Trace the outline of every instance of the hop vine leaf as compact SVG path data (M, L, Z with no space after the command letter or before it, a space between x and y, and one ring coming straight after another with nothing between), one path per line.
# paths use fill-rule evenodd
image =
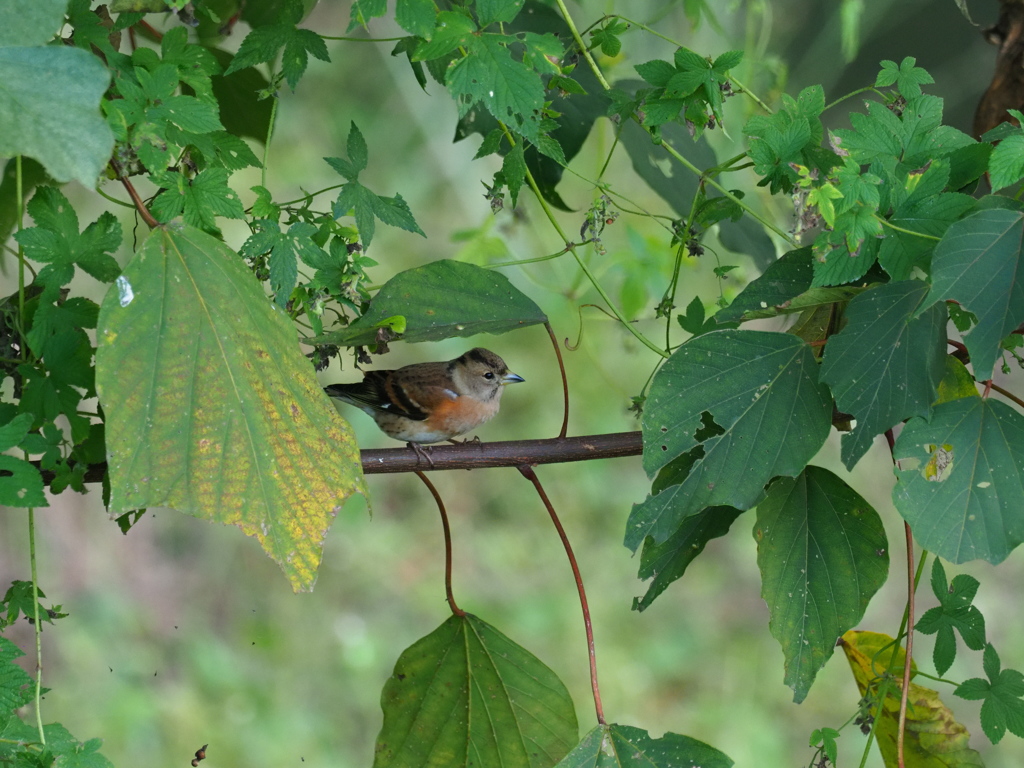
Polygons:
M931 580L933 591L941 605L927 610L916 624L916 629L925 634L937 634L933 655L934 664L939 675L944 675L955 659L956 645L954 630L959 631L966 645L973 650L984 649L986 636L984 616L972 603L979 587L978 580L966 574L957 575L949 585L945 571L940 559L936 558L933 564Z
M281 72L293 91L307 68L309 54L322 61L331 62L324 40L313 31L296 27L302 16L302 5L293 1L283 10L278 23L259 27L251 31L242 42L236 55L225 71L225 76L264 62L272 62L281 51Z
M1014 669L1001 670L1001 662L992 644L987 644L983 658L983 667L988 680L980 678L972 678L961 684L955 691L956 695L969 700L982 700L981 719L982 729L993 744L998 743L1008 730L1016 736L1024 738L1024 674Z

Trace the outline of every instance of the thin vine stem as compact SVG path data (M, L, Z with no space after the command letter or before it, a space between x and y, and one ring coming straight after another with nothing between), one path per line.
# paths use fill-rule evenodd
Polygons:
M988 386L992 389L1006 397L1024 409L1024 400L1002 387L989 380Z
M545 321L544 325L547 332L552 343L559 367L563 389L564 403L564 412L563 419L558 438L562 439L566 438L569 418L569 410L570 404L569 391L565 367L559 344L549 320Z
M939 237L907 229L893 224L884 218L875 214L873 217L883 225L895 231L921 238L937 242L942 239Z
M847 94L826 105L823 111L827 111L833 107L836 106L844 101L862 93L869 92L873 92L881 96L883 95L875 86L867 86Z
M527 464L518 467L521 474L533 484L551 518L561 540L574 575L583 614L588 647L592 691L598 723L602 725L606 724L599 687L596 660L596 654L591 616L582 577L570 543L558 516L533 468Z
M35 523L34 508L30 507L28 511L28 529L30 568L32 584L33 606L33 623L36 657L36 670L34 696L35 717L40 743L45 744L46 740L41 711L43 662L41 636L42 631L39 610L39 596L37 566L35 534Z
M454 598L452 586L452 545L450 527L444 503L436 488L423 472L415 471L414 473L426 486L436 502L442 523L445 549L445 575L444 579L446 598L452 613L457 616L465 616L465 611L459 608Z
M267 170L270 147L276 123L276 118L279 98L276 94L272 97L271 112L268 123L267 135L265 141L262 166L261 171L261 186L266 188L267 180Z
M593 58L589 50L583 40L563 0L556 0L556 3L562 16L570 30L570 32L578 48L584 57L595 76L606 91L611 90L611 87Z
M908 594L907 610L908 624L901 696L899 714L897 744L897 759L899 768L905 768L904 755L906 719L913 653L913 644L915 617L915 591L914 544L913 535L909 524L905 522L905 533L907 556Z

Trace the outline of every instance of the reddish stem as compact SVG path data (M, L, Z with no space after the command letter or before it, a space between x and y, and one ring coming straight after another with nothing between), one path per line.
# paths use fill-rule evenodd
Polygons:
M915 575L913 537L909 524L905 522L905 532L907 555L908 587L908 617L905 658L899 716L897 749L898 767L904 768L904 742L913 650L913 643L915 619Z
M455 616L465 616L465 612L459 608L454 599L452 587L452 549L450 528L444 504L439 493L435 487L423 472L415 471L415 473L426 486L434 498L439 510L443 529L445 548L445 583L446 597L451 610Z
M1023 408L1024 408L1024 400L1015 395L1004 388L996 384L990 380L987 384L991 389L996 391L1003 395Z
M987 399L993 387L993 383L991 379L984 381L985 387L982 396L983 399Z
M111 160L111 164L115 171L119 179L126 189L141 217L150 229L156 228L159 224L148 210L135 188L127 177L122 176L120 166L115 162Z
M582 579L577 562L570 543L556 512L532 467L528 465L522 465L517 468L534 486L547 510L556 529L561 539L574 575L579 595L584 620L588 649L592 689L598 723L602 725L606 725L599 688L597 672L596 655L590 611Z
M562 380L564 401L564 413L562 425L558 437L563 440L566 437L569 417L569 393L566 373L563 359L560 351L560 347L549 321L545 321L544 325L548 333L554 349L558 362Z

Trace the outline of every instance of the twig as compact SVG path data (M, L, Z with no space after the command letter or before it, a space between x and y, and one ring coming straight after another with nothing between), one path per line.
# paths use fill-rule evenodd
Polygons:
M119 165L113 161L110 162L118 178L126 189L141 217L150 229L156 228L159 224L149 211L131 182L127 177L123 176Z
M546 508L561 539L573 572L577 587L584 619L588 648L592 689L598 723L602 725L606 725L599 688L596 661L596 656L591 617L582 578L570 543L558 517L536 474L530 465L522 465L517 468L534 486Z
M567 378L563 359L560 350L560 346L551 326L549 321L545 321L544 325L548 333L554 349L558 362L563 386L564 404L564 411L563 420L558 437L563 440L566 437L569 418L569 392Z
M454 615L459 616L464 616L465 612L459 608L454 599L452 588L452 549L450 527L443 500L436 488L423 472L418 471L414 472L426 486L434 498L439 510L443 529L445 548L445 588L447 601Z

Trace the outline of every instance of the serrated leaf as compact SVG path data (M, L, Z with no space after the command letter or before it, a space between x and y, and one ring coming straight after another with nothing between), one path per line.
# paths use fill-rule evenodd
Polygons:
M1024 538L1024 512L1017 501L1024 493L1024 416L1005 404L994 400L968 397L935 405L930 422L916 417L907 423L896 442L893 455L898 462L896 473L898 480L892 494L895 506L914 531L915 538L924 548L954 563L983 558L992 563L1001 562Z
M771 614L769 630L782 647L785 657L785 683L793 688L796 704L804 700L818 671L832 655L838 638L862 618L868 602L887 579L889 562L887 540L882 522L875 509L840 478L821 467L809 466L796 478L780 477L771 484L764 500L758 504L754 536L758 543L757 559L762 578L762 594Z
M915 317L929 290L928 284L918 281L904 281L877 286L854 297L846 309L847 324L841 332L830 337L824 354L820 380L828 384L840 410L853 415L857 422L855 429L842 437L842 461L850 470L870 448L875 436L913 416L929 417L944 370L946 327L945 304L937 303Z
M0 637L0 721L14 711L31 701L34 697L33 681L21 667L14 663L15 659L25 655L13 642L4 637Z
M312 589L330 521L349 495L365 493L353 434L324 395L297 344L291 322L268 303L262 287L238 255L216 239L189 226L174 225L154 230L103 301L97 335L97 389L107 417L106 436L111 484L110 511L114 516L141 507L169 506L198 517L238 526L255 538L284 571L295 590Z
M668 732L659 738L652 738L647 731L635 727L613 724L595 726L555 768L730 768L735 764L726 755L706 744L690 737Z
M815 249L813 287L838 286L856 282L866 275L876 259L880 243L878 239L872 238L863 242L857 252L851 253L844 239L827 244L816 242ZM819 236L819 241L829 241L836 233L826 232Z
M39 469L27 461L13 456L0 455L0 505L18 508L49 506L44 490L44 484Z
M964 336L976 378L981 381L991 378L994 365L1000 353L1000 341L1024 321L1024 271L1021 266L1022 240L1024 236L1024 214L1008 210L983 210L952 224L936 248L932 260L932 287L927 303L952 299L978 317L978 324Z
M400 314L406 318L407 326L401 338L410 342L436 341L447 338L471 336L480 333L498 334L544 322L548 318L532 300L512 285L504 275L496 271L452 260L439 260L421 267L401 272L381 287L363 316L344 329L328 333L307 341L318 344L335 344L341 346L365 346L375 343L379 323Z
M468 614L452 617L403 652L380 697L385 719L375 748L374 768L445 767L499 765L511 768L547 768L566 755L578 739L578 727L572 699L554 672L529 652L480 619Z
M976 201L968 195L952 193L935 194L918 198L916 194L897 210L891 218L890 223L903 229L935 237L942 237L953 222L973 207ZM893 280L907 280L915 266L925 267L936 244L934 240L907 234L897 231L888 231L879 249L878 261Z
M797 476L821 446L830 430L832 404L826 388L817 382L817 364L809 346L790 334L740 330L721 330L695 337L681 346L656 374L647 400L642 423L644 443L643 466L649 477L678 457L698 449L702 452L687 477L681 482L632 507L624 544L634 551L649 535L658 543L666 540L685 518L708 506L730 506L743 510L755 505L765 485L777 475ZM721 431L701 440L702 414L707 412Z
M113 150L114 137L99 109L100 101L110 82L110 73L96 56L83 50L62 46L48 46L39 48L19 47L0 48L0 82L4 83L0 96L0 156L26 155L39 161L57 182L76 180L89 189L94 187Z
M952 665L956 652L954 629L959 631L966 645L973 650L984 649L986 636L984 616L972 603L980 583L968 574L960 574L955 577L952 586L948 584L940 558L934 558L931 581L933 592L941 605L925 612L916 623L915 629L924 634L937 634L933 656L937 674L944 675Z
M158 221L165 223L180 215L188 225L213 233L220 233L216 223L217 216L243 220L245 213L241 201L236 192L228 186L228 172L225 168L213 167L202 171L191 179L180 173L170 172L154 174L154 179L166 187L152 202L151 211Z
M892 664L892 639L883 633L848 631L843 635L841 644L861 695L872 697L869 714L877 720L876 739L886 766L897 766L897 743L902 677L899 673L903 668L905 656L902 648L897 648ZM966 728L956 720L937 692L912 682L908 694L908 700L914 704L907 707L904 750L907 766L927 768L985 768L979 753L969 747L969 734ZM880 709L876 702L880 677L887 669L895 670L888 694Z
M1024 737L1024 684L1024 675L1017 670L1012 669L1000 670L1001 664L993 645L989 644L985 648L983 665L988 681L977 678L965 681L955 691L956 695L966 699L983 700L981 712L981 724L986 735L993 744L999 743L1007 729L1019 737Z
M414 36L429 40L436 22L437 12L431 0L397 0L395 15L395 21L406 31Z
M481 29L493 23L507 23L512 22L523 8L525 0L477 0L476 9Z
M537 142L540 134L541 112L544 101L544 90L539 74L514 59L505 44L509 39L497 35L485 34L469 39L467 55L457 60L448 70L445 81L450 93L460 104L460 117L466 114L470 107L480 102L494 118L507 124L514 131L524 136L533 143Z

